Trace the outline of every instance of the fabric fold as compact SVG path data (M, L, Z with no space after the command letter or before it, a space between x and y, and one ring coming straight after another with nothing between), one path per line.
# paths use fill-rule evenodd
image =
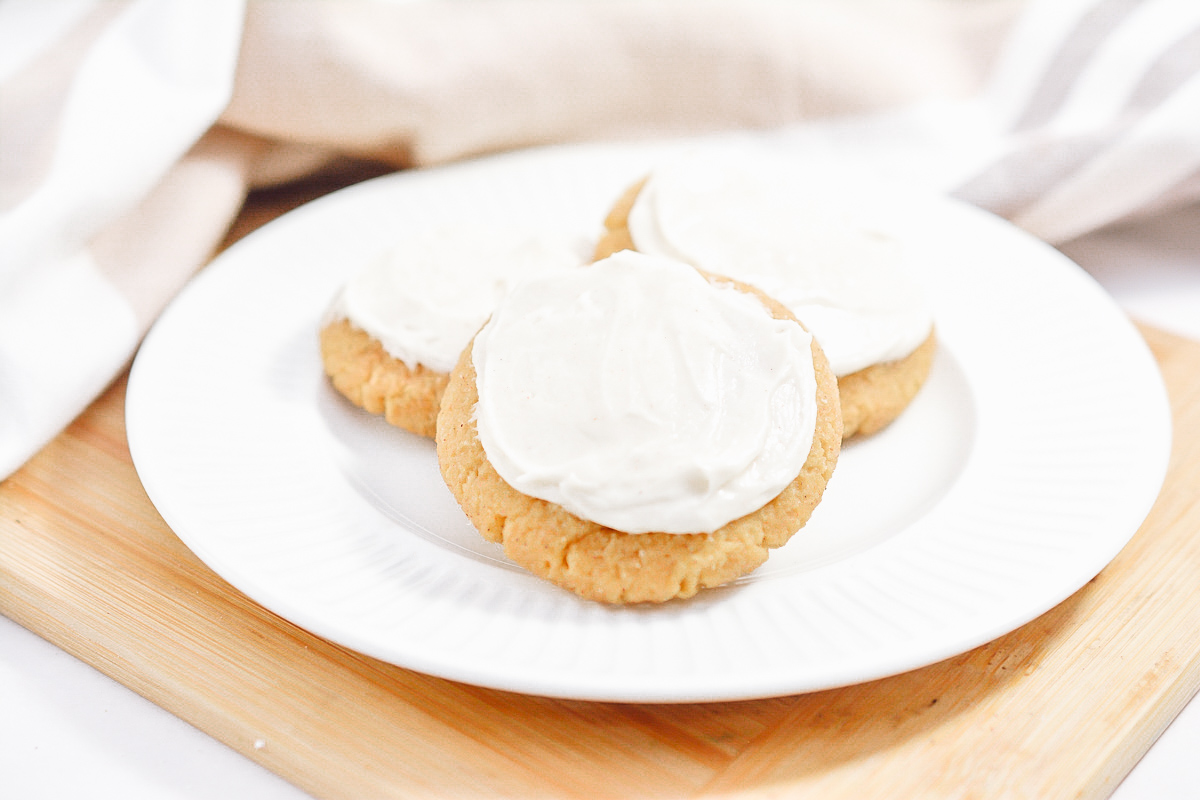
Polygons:
M197 145L229 100L243 12L240 0L142 0L119 7L104 4L80 14L78 26L66 26L66 45L83 51L33 54L24 70L17 68L4 87L18 87L5 101L4 114L26 122L43 107L36 87L60 86L62 98L48 98L54 109L22 131L22 141L1 144L3 160L14 159L36 177L23 197L8 190L0 228L0 476L7 476L82 411L125 366L153 317L211 252L244 199L246 167L226 157L213 160L211 145ZM22 163L36 145L49 141L43 165ZM207 212L196 213L199 197ZM31 75L41 65L51 72Z

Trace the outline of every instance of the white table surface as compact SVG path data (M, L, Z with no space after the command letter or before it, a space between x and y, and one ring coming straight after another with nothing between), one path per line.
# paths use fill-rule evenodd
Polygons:
M7 619L0 616L0 799L43 800L84 797L94 800L243 800L304 800L309 796L203 733ZM1096 234L1062 248L1101 282L1134 318L1200 341L1200 209L1199 205L1185 212ZM1112 795L1117 800L1192 800L1200 795L1200 703L1199 699L1188 706Z

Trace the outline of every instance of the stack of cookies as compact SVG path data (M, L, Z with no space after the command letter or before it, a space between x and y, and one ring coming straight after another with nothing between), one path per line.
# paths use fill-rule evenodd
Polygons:
M688 597L751 572L804 526L824 494L845 438L873 434L900 415L927 377L935 345L931 317L891 242L846 210L792 199L806 195L756 172L733 168L696 171L665 163L617 199L596 244L511 229L428 231L401 243L342 287L322 325L320 353L333 385L350 401L408 431L435 438L441 476L482 537L501 544L507 557L530 572L588 599L609 603L659 602Z

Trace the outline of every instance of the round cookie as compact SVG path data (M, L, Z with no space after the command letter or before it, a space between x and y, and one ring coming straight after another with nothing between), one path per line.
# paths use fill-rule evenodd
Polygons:
M838 459L842 437L837 383L815 339L810 343L815 373L817 418L811 446L800 473L765 505L708 533L623 532L577 516L558 504L524 494L505 482L488 458L478 434L475 409L479 399L471 347L465 348L446 388L437 424L437 453L443 479L471 521L485 539L502 544L506 555L523 568L587 599L608 603L660 602L693 596L700 589L722 585L755 569L767 560L769 550L784 545L806 522L820 500ZM774 318L795 321L787 309L754 289L723 278L712 278L758 296Z
M336 389L352 403L370 413L383 416L388 423L422 436L433 438L436 427L436 419L442 396L450 376L420 364L411 367L387 353L380 341L344 318L336 318L326 323L319 332L320 352L325 372Z
M936 334L931 325L928 336L914 349L905 356L872 364L838 376L845 438L875 433L894 421L908 406L928 377L937 347ZM598 261L624 249L638 250L630 229L629 215L650 177L646 177L629 186L612 206L604 222L605 231L594 249L593 258Z

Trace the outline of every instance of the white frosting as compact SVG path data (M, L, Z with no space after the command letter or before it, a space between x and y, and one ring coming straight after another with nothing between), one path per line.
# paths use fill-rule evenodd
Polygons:
M530 278L512 289L476 338L472 350L478 385L477 430L486 455L501 476L519 491L563 506L575 515L626 532L707 533L766 504L800 473L813 441L817 409L810 335L792 321L774 319L758 298L728 286L711 283L693 268L668 259L624 251L592 265Z
M587 243L583 238L528 233L505 227L467 225L432 229L410 234L373 259L345 285L329 311L330 318L344 317L380 341L386 351L412 368L419 364L448 373L501 297L516 280L542 271L576 266L586 261Z
M860 211L860 199L827 181L806 184L794 174L778 175L716 163L679 161L656 169L640 192L630 213L628 227L637 250L676 258L713 273L726 275L753 284L788 307L815 336L839 378L874 364L906 357L929 336L933 320L922 289L906 264L907 248L901 232L891 231Z

